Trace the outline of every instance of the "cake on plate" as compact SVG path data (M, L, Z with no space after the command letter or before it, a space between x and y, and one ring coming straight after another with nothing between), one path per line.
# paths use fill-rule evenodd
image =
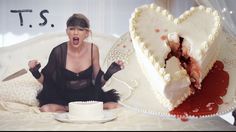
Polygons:
M104 102L96 101L73 101L75 102L70 102L68 106L69 110L68 118L72 120L83 120L87 121L94 120L100 120L104 118L103 103Z
M175 18L166 10L154 4L143 5L135 9L130 19L129 28L130 34L137 59L155 94L162 104L170 110L174 109L176 107L197 90L201 90L201 82L215 63L219 53L221 41L221 20L217 11L211 8L207 8L203 6L192 7L177 18Z

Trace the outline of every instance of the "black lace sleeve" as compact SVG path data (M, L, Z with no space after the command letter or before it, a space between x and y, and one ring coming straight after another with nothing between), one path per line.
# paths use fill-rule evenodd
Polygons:
M103 102L118 102L120 100L120 96L118 92L114 89L111 89L107 91L105 91L101 88L103 87L105 83L101 81L102 76L103 78L104 72L100 69L96 78L95 82L95 86L98 91L98 94L100 98Z
M63 68L65 64L66 48L66 44L64 43L59 45L54 48L53 49L50 54L49 57L48 61L46 65L42 70L43 71L41 71L44 76L44 79L48 79L52 80L51 79L55 81L56 79L56 77L59 73L61 69L62 66Z
M104 84L102 81L102 78L104 74L104 72L100 69L96 77L95 82L95 87L98 88L102 88Z
M109 67L104 75L104 78L106 81L110 79L112 75L121 70L121 66L115 62L113 62Z
M54 47L50 53L48 61L41 71L41 72L43 75L44 76L43 87L42 91L38 94L37 98L39 101L41 106L48 103L59 103L64 105L64 102L61 102L61 96L63 92L64 84L63 79L61 76L61 67L64 66L64 59L66 55L66 52L63 52L67 49L65 44L61 44L55 47Z
M54 71L56 68L57 63L56 62L56 54L55 50L56 52L55 47L51 52L49 56L49 57L48 61L46 65L42 70L43 71L41 71L44 76L45 81L46 80L51 77L52 77L52 75Z

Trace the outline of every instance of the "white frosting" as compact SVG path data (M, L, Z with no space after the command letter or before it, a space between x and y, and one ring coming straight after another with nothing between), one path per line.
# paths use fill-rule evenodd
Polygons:
M87 102L80 101L76 101L74 102L70 102L68 108L69 106L69 112L68 117L73 120L73 119L78 120L98 120L103 118L104 117L103 108L103 102L95 101L85 101Z
M179 41L179 37L177 33L176 32L174 33L169 33L167 37L169 41L174 41L172 42L178 43Z
M207 74L216 60L220 47L220 39L219 35L221 30L220 17L217 11L210 8L206 8L202 6L196 7L192 7L177 18L175 18L165 10L154 4L149 5L144 5L136 8L130 19L130 33L133 44L138 60L154 91L158 96L161 95L162 102L167 108L172 109L182 103L191 93L189 86L190 83L189 78L185 70L181 67L176 59L172 58L167 61L167 66L165 69L165 60L170 50L170 49L166 43L165 37L178 43L179 39L177 34L184 38L183 44L189 51L188 55L195 59L200 69L200 76L199 81L201 82Z

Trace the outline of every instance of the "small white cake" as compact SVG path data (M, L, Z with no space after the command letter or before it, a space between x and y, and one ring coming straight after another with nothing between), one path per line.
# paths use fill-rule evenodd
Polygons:
M166 10L154 4L144 5L136 8L131 17L129 28L130 34L137 58L146 77L147 77L156 96L164 106L171 110L173 109L183 102L190 94L194 94L195 89L192 89L193 86L196 90L201 89L201 83L217 59L219 53L221 41L221 20L217 11L213 9L202 6L196 7L192 7L177 18L175 18ZM190 59L183 63L183 57L189 57ZM178 52L180 52L182 56L178 57ZM176 47L179 49L175 52Z
M69 108L69 113L68 115L69 119L76 120L87 120L85 121L92 120L96 120L103 119L104 115L103 108L103 102L97 101L73 101L75 102L70 102L68 106Z

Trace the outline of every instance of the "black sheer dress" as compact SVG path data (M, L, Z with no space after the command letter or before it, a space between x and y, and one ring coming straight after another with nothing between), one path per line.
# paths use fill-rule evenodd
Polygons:
M51 51L47 65L42 69L42 73L44 76L43 88L41 92L38 94L37 99L39 100L40 106L53 103L54 104L64 105L68 105L69 102L74 101L85 101L94 100L106 102L116 102L119 100L119 96L114 89L105 92L102 90L102 86L94 84L92 80L93 80L92 73L93 75L93 63L91 60L91 66L89 67L85 70L78 73L75 73L65 68L66 64L67 47L67 43L65 42L57 46ZM91 50L91 56L92 58L93 48L93 44L92 43Z

